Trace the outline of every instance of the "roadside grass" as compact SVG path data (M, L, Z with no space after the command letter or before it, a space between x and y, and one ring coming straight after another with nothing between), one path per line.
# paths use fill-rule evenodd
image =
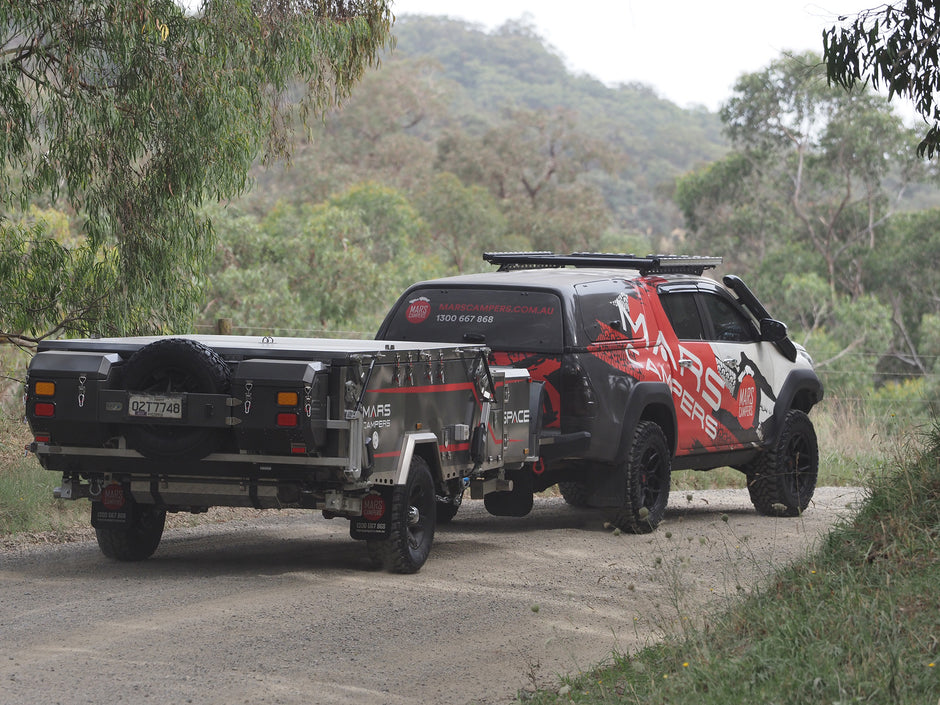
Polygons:
M54 499L52 493L60 478L56 474L42 469L34 457L25 457L24 449L30 438L28 430L21 419L15 419L5 414L0 414L0 536L27 532L62 531L87 522L88 508L84 503L63 501Z
M793 704L869 702L932 705L940 698L940 498L940 425L937 421L924 443L905 448L888 467L871 475L866 483L869 495L855 518L836 527L827 537L818 553L774 575L770 584L756 589L731 607L634 654L615 654L611 666L563 679L557 690L521 694L519 699L536 704L581 703L588 705L615 703L690 705L741 703Z

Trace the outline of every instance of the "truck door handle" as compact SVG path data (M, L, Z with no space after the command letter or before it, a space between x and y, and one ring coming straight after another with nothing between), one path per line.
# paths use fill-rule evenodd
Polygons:
M678 366L685 368L689 368L693 367L694 363L693 359L685 358L680 358L678 362Z

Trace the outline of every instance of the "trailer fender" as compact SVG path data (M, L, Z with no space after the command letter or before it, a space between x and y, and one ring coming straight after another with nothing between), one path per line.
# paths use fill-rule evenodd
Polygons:
M439 447L439 440L433 432L413 432L405 435L403 440L393 485L403 485L407 484L412 459L416 454L423 458L427 463L435 483L442 482L442 466Z

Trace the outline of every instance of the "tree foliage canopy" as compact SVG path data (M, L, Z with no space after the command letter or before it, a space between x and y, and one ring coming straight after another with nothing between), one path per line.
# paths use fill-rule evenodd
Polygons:
M200 270L211 244L211 224L196 210L204 201L231 198L246 189L248 169L256 157L276 158L289 152L292 128L309 115L320 114L346 95L388 41L391 19L388 0L204 0L196 15L188 15L172 0L104 0L76 3L29 1L0 3L0 224L0 268L18 273L19 299L2 301L0 337L26 343L59 330L127 333L188 326L201 291ZM65 253L25 211L30 203L57 203L80 218L81 243ZM61 288L72 277L86 282L97 271L93 296L76 301ZM7 315L27 310L37 297L44 301L33 318Z
M895 5L886 4L860 13L847 26L830 28L823 31L824 53L829 80L848 89L857 83L870 81L875 88L886 88L890 96L899 95L910 99L921 116L932 123L919 146L919 153L932 157L940 151L940 104L936 101L940 92L940 3L935 0L907 0Z

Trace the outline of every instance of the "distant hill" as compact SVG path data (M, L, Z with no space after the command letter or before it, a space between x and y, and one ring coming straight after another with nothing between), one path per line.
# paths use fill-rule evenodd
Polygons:
M673 179L699 165L719 158L728 150L718 115L703 109L686 110L658 96L650 86L634 83L609 87L591 76L570 74L563 61L530 26L521 21L512 21L489 33L473 24L442 17L405 15L398 18L393 29L398 44L389 59L431 57L439 63L446 77L463 88L453 109L467 128L496 121L507 108L548 109L563 107L578 114L583 129L609 142L612 149L624 152L628 162L617 178L599 176L604 192L621 225L642 232L663 232L682 225L676 209L663 194L668 193Z

